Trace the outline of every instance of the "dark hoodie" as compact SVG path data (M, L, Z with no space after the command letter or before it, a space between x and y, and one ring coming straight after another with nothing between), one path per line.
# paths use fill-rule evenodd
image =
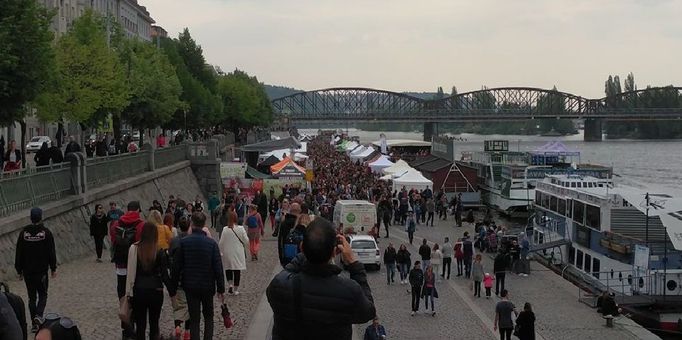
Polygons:
M342 270L334 264L316 265L307 263L305 255L301 253L277 275L272 280L266 291L267 298L274 314L274 322L272 334L272 340L293 339L326 339L331 340L352 338L352 324L359 324L367 322L375 316L376 312L370 288L368 284L365 270L362 264L356 261L347 267L350 274L350 279L339 275ZM301 324L296 321L295 298L293 284L296 277L300 277L301 297L300 295Z
M288 263L284 257L283 249L284 243L290 232L296 225L296 223L298 216L293 214L287 213L279 227L278 232L278 251L280 263L284 268Z
M34 160L36 164L36 166L44 166L49 165L50 161L50 154L47 142L43 142L40 149L37 151L35 157L34 155Z
M42 223L29 225L23 228L19 235L16 248L15 269L19 275L42 274L46 273L49 267L53 273L56 271L56 256L54 239L52 234Z
M110 240L113 248L115 246L116 232L117 227L122 224L128 226L134 225L136 229L135 238L135 242L138 242L140 240L142 231L144 225L144 221L140 217L140 213L136 211L128 211L117 220L112 222L109 231ZM127 268L127 263L125 264L116 264L117 268Z

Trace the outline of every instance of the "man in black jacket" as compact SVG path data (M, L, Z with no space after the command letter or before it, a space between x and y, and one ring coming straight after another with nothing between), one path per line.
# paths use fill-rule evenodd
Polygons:
M290 212L286 214L276 233L278 233L278 249L279 259L282 267L286 267L287 263L283 253L283 249L284 243L288 236L291 230L296 226L296 222L298 217L301 213L301 207L299 203L292 203L290 207Z
M394 282L395 271L396 265L396 259L397 255L396 250L391 242L388 246L384 251L383 260L386 268L387 274L387 284L395 283Z
M499 292L505 289L505 283L506 269L508 261L507 262L507 257L503 252L499 252L497 256L495 257L494 261L493 270L495 274L496 280L495 278L496 285L495 296L499 295Z
M423 244L420 246L419 251L424 268L426 268L430 265L431 253L431 249L428 245L427 243L427 239L423 239Z
M48 286L48 269L51 270L52 278L56 278L56 256L54 239L51 231L42 225L42 210L36 207L31 210L30 215L32 224L23 228L19 235L16 247L15 268L20 277L24 279L27 289L29 302L28 304L34 331L41 323L44 310L46 305Z
M305 339L322 339L331 340L352 338L352 324L366 323L376 315L373 299L364 267L356 258L347 240L341 235L336 234L331 222L318 216L307 226L302 245L302 252L287 265L285 269L274 277L266 291L268 301L274 313L273 340ZM331 262L336 252L340 252L350 274L350 279L338 275L343 270Z
M416 261L413 268L409 273L409 281L411 286L412 306L412 310L411 315L414 316L419 309L419 305L421 297L421 291L423 284L424 278L424 274L420 267L421 264L420 261Z
M200 329L201 313L204 317L204 340L213 339L213 321L214 311L213 298L216 293L220 301L224 302L225 285L221 255L217 243L206 235L203 229L207 218L202 212L194 212L191 217L192 230L190 235L180 240L180 245L174 253L172 275L168 293L174 301L180 281L186 295L189 314L191 340L200 340Z

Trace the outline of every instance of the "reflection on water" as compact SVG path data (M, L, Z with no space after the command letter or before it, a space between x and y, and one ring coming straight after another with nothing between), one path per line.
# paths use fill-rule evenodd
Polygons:
M457 143L458 147L457 153L464 151L481 151L483 147L483 141L493 139L510 140L510 150L530 151L550 141L561 140L568 148L577 150L581 152L581 162L612 166L615 174L620 175L615 179L631 185L645 185L650 188L655 186L682 191L682 140L606 140L602 142L584 142L582 134L563 137L551 137L516 135L486 135L463 134L451 136L464 140ZM380 131L365 131L354 129L347 129L350 136L358 136L363 144L379 140ZM388 139L408 139L423 140L423 133L409 132L384 132ZM315 134L317 129L303 129L299 131L308 134Z

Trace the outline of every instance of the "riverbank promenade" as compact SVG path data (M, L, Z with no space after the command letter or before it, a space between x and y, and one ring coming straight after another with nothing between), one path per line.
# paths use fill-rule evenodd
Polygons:
M494 309L498 298L494 296L490 299L473 297L470 281L456 276L456 266L454 262L450 279L436 283L440 297L436 301L436 315L418 314L410 317L410 294L406 291L410 286L398 284L387 285L384 265L379 272L370 270L368 276L380 321L386 328L389 339L496 339L500 337L493 331ZM536 315L536 338L540 340L567 339L659 339L627 318L616 319L615 328L607 328L603 319L595 310L578 301L578 288L533 261L531 276L521 277L508 273L506 279L506 288L510 291L511 300L520 310L525 302L530 302ZM116 281L113 265L109 263L96 263L93 249L93 255L59 266L58 277L51 280L47 307L46 311L71 317L78 324L85 339L121 339L117 316ZM276 243L267 231L258 262L249 261L242 278L239 296L225 296L236 324L230 331L222 327L217 300L215 315L216 329L214 339L270 339L272 315L264 293L271 278L279 269L276 257ZM414 246L421 245L422 239L441 244L446 236L452 240L461 237L465 230L473 233L473 226L453 227L455 220L437 221L434 227L419 226L415 235ZM391 242L396 248L402 243L409 244L404 228L395 226L390 229L391 238L381 238L379 245L382 251ZM173 327L170 299L166 296L161 317L162 335L169 336ZM24 283L15 279L9 281L11 290L27 300ZM492 258L483 256L484 272L492 272ZM366 325L355 325L354 339L361 339ZM408 246L413 261L419 258L417 247Z

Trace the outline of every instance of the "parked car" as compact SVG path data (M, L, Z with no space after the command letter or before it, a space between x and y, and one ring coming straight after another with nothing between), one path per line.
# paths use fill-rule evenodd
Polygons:
M356 255L359 262L366 266L375 266L378 271L380 269L382 261L379 248L374 237L367 235L350 235L350 242L351 248Z
M44 142L48 142L48 147L51 142L51 141L50 137L46 136L35 136L30 140L26 146L26 152L37 152L41 147Z

